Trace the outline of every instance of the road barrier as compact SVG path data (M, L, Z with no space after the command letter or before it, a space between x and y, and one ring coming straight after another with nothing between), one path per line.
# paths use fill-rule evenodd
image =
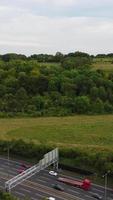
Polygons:
M55 147L55 149L51 151L44 155L44 158L40 160L38 164L35 165L24 171L20 174L14 177L6 182L5 183L5 190L8 192L10 192L12 188L13 188L17 185L21 183L35 174L41 171L42 170L43 170L52 164L53 164L55 169L58 170L59 153L58 148L57 147L56 149Z

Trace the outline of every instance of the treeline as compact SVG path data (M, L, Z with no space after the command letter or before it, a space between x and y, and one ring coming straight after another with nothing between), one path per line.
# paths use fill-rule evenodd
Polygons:
M9 53L2 55L0 55L0 60L5 61L3 62L7 62L13 60L25 60L23 61L28 60L28 61L31 60L37 60L39 62L62 62L62 60L68 57L83 57L98 58L113 58L113 53L105 54L90 55L87 53L77 51L75 52L70 53L66 54L62 54L61 52L56 52L56 54L55 55L47 54L34 54L30 56L22 55L24 54Z
M18 200L20 199L15 197L9 193L2 191L0 191L0 200ZM30 200L32 198L26 197L25 196L24 200Z
M32 55L31 57L27 57L23 55L11 54L7 54L0 56L0 116L13 116L17 115L22 116L58 116L80 114L86 114L109 113L113 113L113 72L106 73L100 70L93 70L91 66L92 62L92 56L85 53L79 52L72 53L65 55L58 52L55 56L53 56L56 60L49 61L49 55L39 54L41 55Z
M85 151L84 148L80 147L74 147L76 148L71 147L61 148L59 150L60 157L59 155L60 161L59 159L60 164L63 164L70 167L81 168L79 169L84 170L86 169L92 172L97 172L99 175L100 173L102 174L109 170L112 172L113 166L113 151L109 150L105 148L101 151L96 148L86 146L86 147ZM52 145L42 144L26 143L26 142L22 140L4 141L1 140L0 143L0 153L6 155L7 155L9 148L10 156L10 157L13 156L13 158L21 157L21 159L27 159L31 160L36 163L38 163L40 159L42 159L44 155L45 154L54 148L56 147Z
M18 199L7 193L0 191L0 200L18 200Z
M57 52L55 55L47 54L34 54L30 56L26 56L21 54L11 53L6 54L2 55L0 55L0 60L5 61L3 62L8 62L12 60L25 60L23 61L37 60L39 62L57 62L55 63L60 62L62 62L63 59L69 57L93 57L95 56L90 56L89 54L82 52L78 52L77 50L77 52L66 54L62 54L61 52Z

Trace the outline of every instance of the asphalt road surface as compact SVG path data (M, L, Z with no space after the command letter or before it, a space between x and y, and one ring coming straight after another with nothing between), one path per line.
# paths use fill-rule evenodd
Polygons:
M50 176L48 169L46 169L35 175L22 183L11 190L11 193L16 196L20 199L22 200L23 199L26 197L30 197L31 199L32 200L40 200L44 197L55 197L56 200L96 200L93 196L92 198L92 193L94 193L98 194L103 197L103 200L104 200L104 188L101 186L93 184L90 190L89 191L85 191L81 189L58 182L57 179L59 177L55 177L51 175ZM21 162L19 161L10 160L8 165L8 160L4 158L0 157L0 189L3 189L4 191L5 186L5 182L18 174L18 171L21 167ZM61 185L64 189L64 191L59 191L51 187L52 186L52 184L57 183ZM109 189L107 191L107 200L113 200L113 190ZM58 176L61 177L74 178L76 177L71 177L67 175L68 176L61 174L63 173L59 173Z

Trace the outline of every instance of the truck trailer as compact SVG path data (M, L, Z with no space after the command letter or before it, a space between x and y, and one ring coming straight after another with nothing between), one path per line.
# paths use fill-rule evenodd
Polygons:
M88 179L80 180L82 181L70 179L62 177L59 177L58 180L59 181L69 185L81 188L85 190L89 190L91 186L91 181Z

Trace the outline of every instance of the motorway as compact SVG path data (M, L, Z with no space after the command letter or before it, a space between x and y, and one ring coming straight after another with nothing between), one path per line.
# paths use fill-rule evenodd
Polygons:
M55 189L52 188L52 184L57 183L58 183L57 178L59 177L55 177L50 175L48 170L46 169L35 175L29 179L25 181L11 190L11 193L16 196L21 200L25 198L26 197L30 197L31 199L32 200L40 200L45 197L51 197L49 196L55 197L56 200L96 200L95 198L91 196L93 192L94 193L97 193L104 198L104 189L102 186L96 185L92 185L91 189L89 191L85 191L79 188L78 188L61 183L59 183L64 189L64 191L59 191ZM18 174L18 169L20 168L21 164L21 162L19 161L9 160L9 163L7 159L0 157L0 189L3 189L4 191L5 182ZM108 188L107 195L107 200L113 200L113 191L109 189ZM73 178L74 177L67 176L60 173L58 176L63 177Z

